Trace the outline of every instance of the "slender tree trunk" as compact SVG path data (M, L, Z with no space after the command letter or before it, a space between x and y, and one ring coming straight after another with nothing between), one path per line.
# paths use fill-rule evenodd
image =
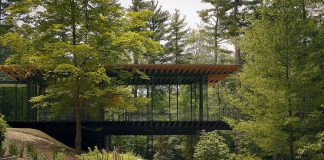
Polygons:
M285 92L288 92L286 96L287 96L288 104L288 113L290 118L294 117L293 116L293 111L292 107L291 100L289 93L290 85L289 70L289 66L290 65L286 64L286 77L287 87L287 91ZM293 124L294 123L290 122L289 127L289 160L294 160L294 154L293 137L293 132L294 134L293 128Z
M76 77L75 80L75 87L74 100L75 114L76 128L75 147L76 151L81 154L82 133L81 126L81 118L80 114L81 110L80 97L80 77ZM73 45L77 45L76 38L76 28L75 9L75 2L74 0L70 0L71 8L71 16L72 34L72 43ZM75 52L74 55L74 65L77 66L77 56Z
M80 111L81 113L80 105L81 107L80 98L80 82L79 77L76 78L75 93L75 112L76 128L75 146L77 153L81 153L82 134L81 124L81 120Z
M290 76L289 71L290 73L289 62L289 53L288 49L289 43L289 38L288 36L286 40L287 51L286 49L285 62L285 71L286 89L286 96L288 103L287 105L288 109L289 118L293 118L293 110L291 102L290 94ZM293 137L294 133L293 128L293 122L289 122L289 133L288 137L289 149L289 160L294 160L294 152ZM286 27L286 32L288 31L288 27ZM288 35L287 33L286 35Z
M216 17L214 28L214 50L213 50L214 52L215 64L218 64L218 28L219 22L219 18L220 17ZM218 16L219 12L219 6L217 5L216 4L215 9L216 15Z
M214 50L215 64L218 64L218 51L217 53L218 45L218 18L217 18L214 28Z
M235 61L236 65L239 65L241 70L241 51L239 47L238 48L237 40L239 24L238 9L240 4L240 0L235 0L234 3L234 9L233 13L234 19L234 24L233 35L235 39L234 43L235 51ZM242 133L236 130L235 135L236 136L235 141L236 150L239 154L241 152L241 148L243 148L241 141L242 141ZM237 123L239 123L241 119L242 118L240 109L237 108L236 111L237 116L236 114ZM239 79L236 79L236 90L238 91L241 86L241 83ZM239 93L237 96L240 97Z
M2 0L0 0L0 29L2 29Z
M175 36L175 64L176 64L180 63L177 61L179 61L179 57L177 56L179 56L178 45L178 33L176 29Z
M84 13L85 23L86 31L84 41L85 44L87 44L89 33L89 21L88 6L88 2L89 4L88 0L84 0Z
M239 0L235 0L234 5L234 14L233 12L235 21L234 28L234 37L235 37L239 36L237 35L239 22L238 13L238 9L240 1ZM241 64L240 60L241 54L240 48L238 46L237 41L236 39L234 43L235 47L235 61L237 65L240 65Z

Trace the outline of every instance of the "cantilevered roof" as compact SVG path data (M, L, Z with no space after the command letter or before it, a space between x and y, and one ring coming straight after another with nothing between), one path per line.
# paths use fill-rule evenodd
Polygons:
M238 65L219 65L197 64L125 64L123 65L113 65L107 66L107 75L111 77L122 77L121 71L132 73L126 79L121 78L120 80L125 82L125 84L149 84L152 82L156 84L174 84L178 83L182 84L193 83L200 81L203 76L208 83L213 83L224 79L231 74L236 72L240 69ZM25 80L31 77L42 76L43 72L35 66L10 66L0 65L0 72L4 73L11 77L15 80ZM149 79L143 79L137 71L141 72L148 76Z
M107 67L109 68L113 68L113 70L123 70L129 72L133 72L137 70L144 73L150 77L155 79L154 81L158 84L167 84L177 82L180 78L181 83L192 83L200 80L202 76L207 78L208 83L213 83L224 79L231 74L236 72L240 69L238 65L219 65L197 64L130 64L126 65L118 65ZM136 81L140 84L142 83L144 84L148 82L144 80L133 79L129 81ZM109 72L108 70L108 75L114 75Z

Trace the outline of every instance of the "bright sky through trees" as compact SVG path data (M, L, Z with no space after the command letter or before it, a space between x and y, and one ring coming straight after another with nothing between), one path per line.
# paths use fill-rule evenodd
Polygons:
M175 11L175 9L179 9L181 14L186 16L186 21L187 19L188 24L191 28L194 27L195 27L197 26L195 25L200 23L200 19L197 13L197 11L199 11L203 9L210 8L211 6L207 4L201 3L201 1L199 0L159 0L160 5L162 5L164 9L169 11L172 13L176 12ZM127 7L131 4L131 0L119 0L123 7Z

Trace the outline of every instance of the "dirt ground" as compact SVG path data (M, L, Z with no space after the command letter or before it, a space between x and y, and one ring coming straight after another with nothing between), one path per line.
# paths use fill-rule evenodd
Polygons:
M75 155L75 153L73 149L63 144L51 137L45 133L38 130L32 129L12 128L8 128L7 131L6 135L6 139L4 145L6 149L6 154L8 154L8 149L9 145L15 143L20 149L23 145L24 147L24 158L15 158L18 159L28 159L26 155L27 155L26 146L28 145L32 145L37 151L37 153L47 156L49 160L51 160L53 156L53 152L56 151L64 152L67 157L65 158L71 160L76 159L74 155Z

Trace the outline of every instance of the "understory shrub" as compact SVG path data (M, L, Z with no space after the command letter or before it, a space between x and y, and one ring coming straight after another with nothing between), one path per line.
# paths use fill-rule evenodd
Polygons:
M5 152L5 150L3 144L3 143L5 139L5 137L7 125L6 121L4 120L4 116L0 114L0 157L4 157L3 156Z
M26 148L27 156L32 160L48 160L48 157L45 155L41 154L40 155L32 144L28 143L26 146ZM55 158L54 160L56 160Z
M136 156L132 153L120 154L116 150L112 152L108 152L104 150L99 150L96 146L93 150L90 148L89 147L89 152L84 154L78 155L77 156L78 159L83 160L144 160L141 158Z
M216 132L218 131L215 131L211 132L203 132L195 148L195 151L194 156L195 160L225 160L229 159L229 149L226 143L224 143L225 139Z
M9 148L8 151L10 155L17 156L19 155L19 149L16 143L17 142L13 142L9 144Z
M53 154L53 160L65 160L66 158L65 154L63 152L59 151L54 151Z

